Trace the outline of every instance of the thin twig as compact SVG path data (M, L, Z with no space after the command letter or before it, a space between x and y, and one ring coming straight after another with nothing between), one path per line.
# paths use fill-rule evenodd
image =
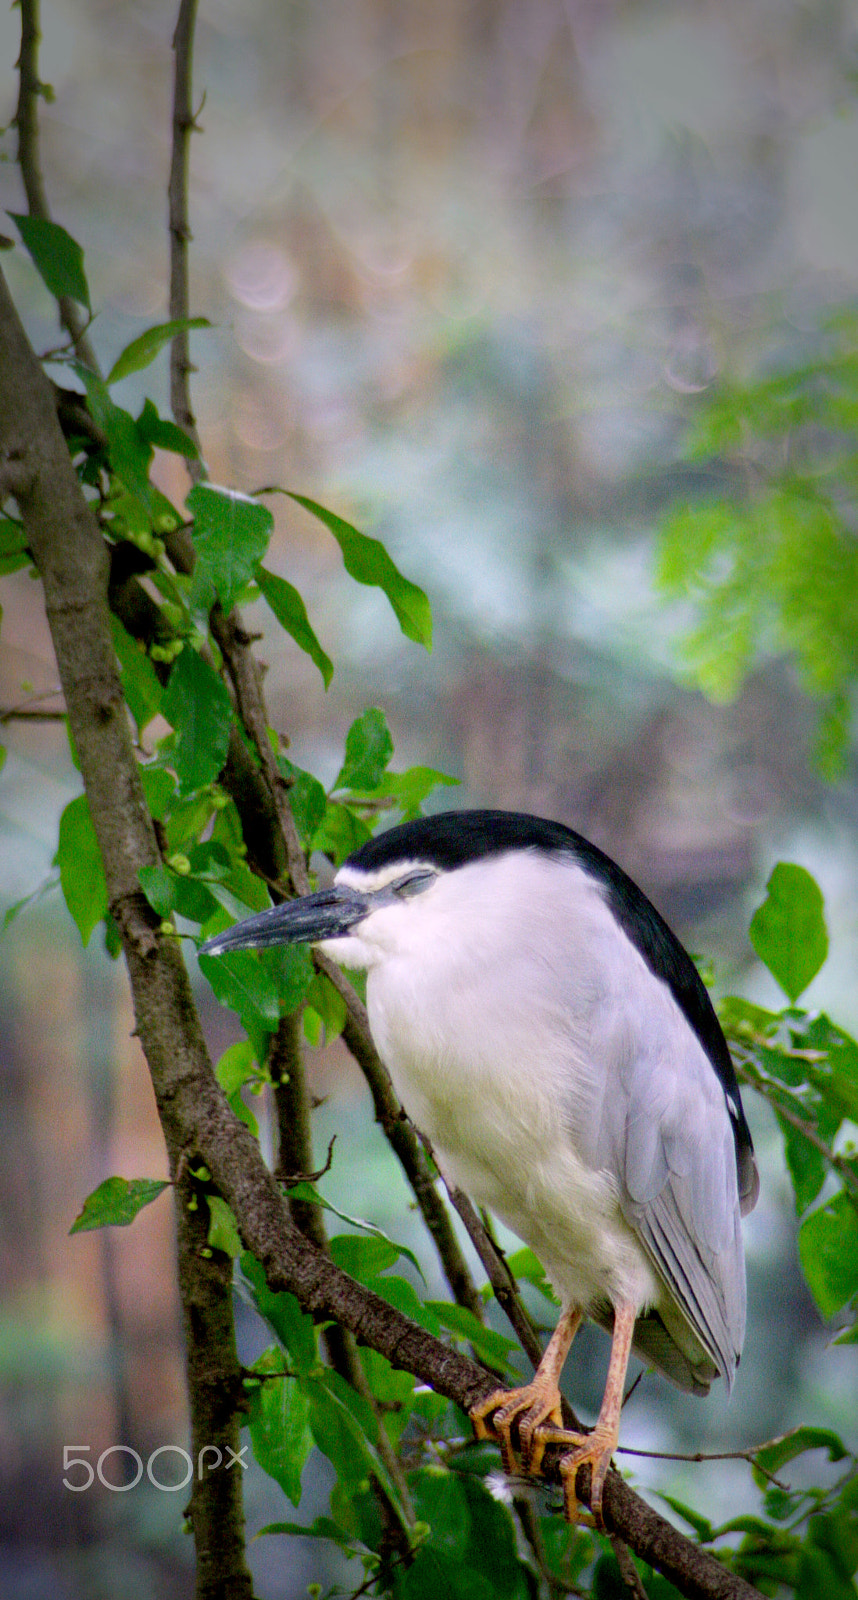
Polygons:
M609 1538L625 1587L635 1600L648 1600L647 1594L629 1549L625 1542L616 1533L610 1533Z
M14 707L4 710L0 710L0 725L13 721L31 721L60 722L65 720L66 713L62 710L28 709L21 707Z
M193 44L198 0L181 0L173 42L175 64L172 124L172 146L169 185L170 285L169 312L171 321L189 318L189 243L192 237L189 223L188 180L190 137L196 126L192 105ZM188 329L182 329L171 341L170 366L171 407L176 423L190 435L200 453L197 459L188 461L188 470L194 482L203 476L201 445L191 401L189 375L194 370L190 358Z
M539 1365L543 1352L538 1336L518 1291L515 1278L468 1197L459 1187L448 1188L451 1202L459 1215L488 1277L494 1295L507 1317L523 1349L535 1368Z
M15 117L18 134L17 160L21 173L30 216L50 221L51 217L41 169L38 103L43 91L38 70L38 53L41 36L39 9L39 0L19 0L21 13L21 44L17 67L19 75L19 93ZM98 371L97 361L86 334L87 323L82 317L75 301L69 296L61 296L58 301L60 322L68 332L79 360L94 371Z

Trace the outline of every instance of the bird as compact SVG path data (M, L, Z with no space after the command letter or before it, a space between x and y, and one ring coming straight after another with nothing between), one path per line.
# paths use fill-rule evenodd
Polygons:
M408 820L378 833L348 856L327 888L276 905L217 934L200 948L207 954L308 942L348 969L365 971L369 1029L404 1109L430 1143L442 1177L498 1218L539 1257L561 1303L560 1317L530 1383L492 1393L470 1412L476 1436L499 1441L505 1470L516 1471L515 1426L523 1471L538 1475L547 1444L559 1444L565 1514L573 1522L583 1513L575 1490L578 1471L590 1464L590 1510L601 1528L604 1482L618 1442L626 1372L632 1351L683 1389L703 1396L719 1374L731 1389L745 1334L746 1286L741 1219L757 1202L760 1178L731 1055L709 995L690 955L642 890L611 857L565 824L508 810L459 810ZM559 1382L572 1341L585 1317L603 1326L612 1336L608 1372L598 1419L590 1432L563 1426Z

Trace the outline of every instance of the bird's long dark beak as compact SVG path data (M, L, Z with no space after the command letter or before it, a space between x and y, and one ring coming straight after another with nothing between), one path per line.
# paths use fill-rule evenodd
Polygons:
M335 885L316 893L285 902L244 920L206 941L200 948L200 955L217 956L226 951L277 946L298 943L317 943L343 935L364 918L371 908L370 896L350 887Z

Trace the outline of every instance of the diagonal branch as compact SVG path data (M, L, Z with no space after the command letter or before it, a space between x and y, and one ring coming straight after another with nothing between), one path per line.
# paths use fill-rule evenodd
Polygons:
M174 1177L187 1157L201 1154L220 1193L232 1207L245 1243L262 1263L271 1289L291 1291L318 1320L335 1319L357 1337L467 1410L495 1388L495 1380L467 1357L451 1350L344 1273L300 1235L248 1129L234 1115L213 1074L177 940L162 935L160 922L139 890L138 870L157 861L156 838L142 793L111 642L106 594L108 562L99 528L78 484L58 423L52 391L28 343L0 275L0 498L15 495L44 585L46 605L75 746L104 863L111 911L119 928L134 1001L137 1030L147 1059ZM604 1513L607 1526L693 1600L752 1600L757 1591L672 1527L635 1494L615 1472L605 1485ZM237 1567L231 1589L221 1574L220 1594L244 1598L248 1592ZM582 1473L578 1488L587 1499L586 1473Z

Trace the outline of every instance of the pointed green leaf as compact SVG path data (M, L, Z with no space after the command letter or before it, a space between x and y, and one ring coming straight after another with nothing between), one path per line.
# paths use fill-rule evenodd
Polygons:
M422 814L422 803L435 788L445 786L457 786L461 780L421 764L399 773L387 771L377 786L377 792L389 796L394 800L403 820L412 820Z
M767 883L767 898L754 914L749 929L751 942L757 954L772 973L789 999L794 1002L807 987L826 959L828 946L822 893L810 873L798 864L780 862L774 869Z
M106 379L107 384L111 385L130 375L147 367L155 358L163 347L179 332L212 326L207 318L200 317L184 318L156 325L146 330L127 345L114 363Z
M86 947L93 930L104 917L108 908L108 894L101 855L92 823L87 798L82 793L66 806L60 818L58 851L55 858L60 870L60 882L67 907L80 932L82 942Z
M91 312L90 296L84 268L83 250L61 225L46 219L9 212L38 271L50 293L57 299L69 296Z
M345 789L356 791L371 791L377 788L393 752L393 742L383 713L379 708L370 707L353 722L346 737L344 763L332 787L334 791Z
M70 1229L71 1234L97 1229L108 1225L127 1226L132 1222L140 1210L156 1199L170 1184L165 1180L141 1179L127 1180L116 1175L105 1180L85 1199L81 1212Z
M228 951L217 957L201 955L199 959L200 970L209 982L220 1004L236 1011L242 1017L270 1032L276 1029L280 1016L280 1005L276 988L264 965L256 959L252 951Z
M322 675L325 688L329 686L333 673L333 664L321 646L309 622L304 602L297 589L286 580L259 565L256 570L256 577L261 593L284 629L311 659Z
M191 646L186 646L173 665L162 705L163 714L176 732L175 764L180 793L186 795L214 781L224 766L228 747L232 713L228 691L214 669Z
M226 1094L234 1114L248 1126L255 1138L259 1133L257 1120L242 1098L241 1090L246 1082L260 1082L260 1075L255 1062L253 1047L249 1040L241 1040L228 1047L217 1063L215 1070L217 1079Z
M76 364L75 369L85 386L90 414L106 436L111 469L142 507L150 524L169 504L150 482L149 477L152 449L148 441L143 438L132 415L114 402L103 380L81 364Z
M392 1249L396 1257L402 1256L409 1260L421 1277L424 1277L418 1258L410 1248L389 1239L380 1228L362 1219L350 1215L339 1209L321 1195L313 1184L305 1181L298 1184L290 1186L288 1192L290 1198L318 1205L352 1227L380 1242L387 1249ZM346 1250L350 1247L340 1244L339 1249Z
M195 571L195 584L210 583L225 611L231 610L244 586L254 577L257 564L265 554L273 527L273 517L268 509L246 495L208 483L198 483L187 497L186 505L194 520L193 541L198 557L199 571Z
M282 1352L273 1346L257 1359L250 1370L263 1378L249 1393L248 1424L254 1457L263 1470L276 1481L295 1507L300 1503L303 1469L313 1446L313 1438L309 1424L309 1404L305 1391L295 1378L279 1376L283 1367Z
M517 1341L484 1326L469 1308L449 1302L427 1301L426 1304L441 1324L457 1338L467 1340L480 1355L493 1366L515 1371L509 1360L509 1353L517 1347Z
M431 650L432 634L431 608L425 592L401 574L380 541L361 533L349 523L310 498L287 490L289 496L325 524L340 546L346 570L353 579L363 585L380 587L389 601L405 636Z
M309 852L316 833L325 816L327 799L323 786L313 775L296 766L282 755L277 760L282 774L289 784L289 802L302 843Z
M119 662L125 696L140 734L160 710L163 694L163 688L145 648L127 632L117 617L111 613L110 621L114 648Z
M138 879L149 904L162 919L169 917L176 908L176 890L177 878L162 862L140 868L138 872Z
M233 1212L229 1206L219 1195L206 1195L209 1212L209 1224L207 1234L207 1243L210 1248L219 1250L234 1260L240 1255L242 1247L240 1237Z
M241 1270L254 1302L260 1314L274 1331L283 1347L288 1351L291 1365L301 1375L310 1374L318 1364L317 1334L312 1317L302 1310L295 1296L286 1291L274 1292L268 1288L263 1268L250 1252L245 1251L240 1258Z
M147 398L137 420L137 428L141 438L153 446L182 456L190 460L199 460L199 452L195 443L184 430L171 421L160 417L155 406L151 400Z
M0 517L0 575L7 575L31 563L31 559L22 523L14 518Z
M847 1454L846 1447L838 1435L831 1430L818 1427L803 1426L795 1428L785 1435L769 1443L754 1453L754 1463L764 1470L756 1478L762 1488L766 1481L765 1474L773 1475L779 1473L783 1467L800 1455L808 1451L823 1449L827 1451L829 1460L835 1462L843 1459Z
M822 1315L827 1318L834 1316L858 1294L858 1211L846 1192L840 1192L829 1202L820 1206L806 1217L799 1231L799 1255L805 1278Z

